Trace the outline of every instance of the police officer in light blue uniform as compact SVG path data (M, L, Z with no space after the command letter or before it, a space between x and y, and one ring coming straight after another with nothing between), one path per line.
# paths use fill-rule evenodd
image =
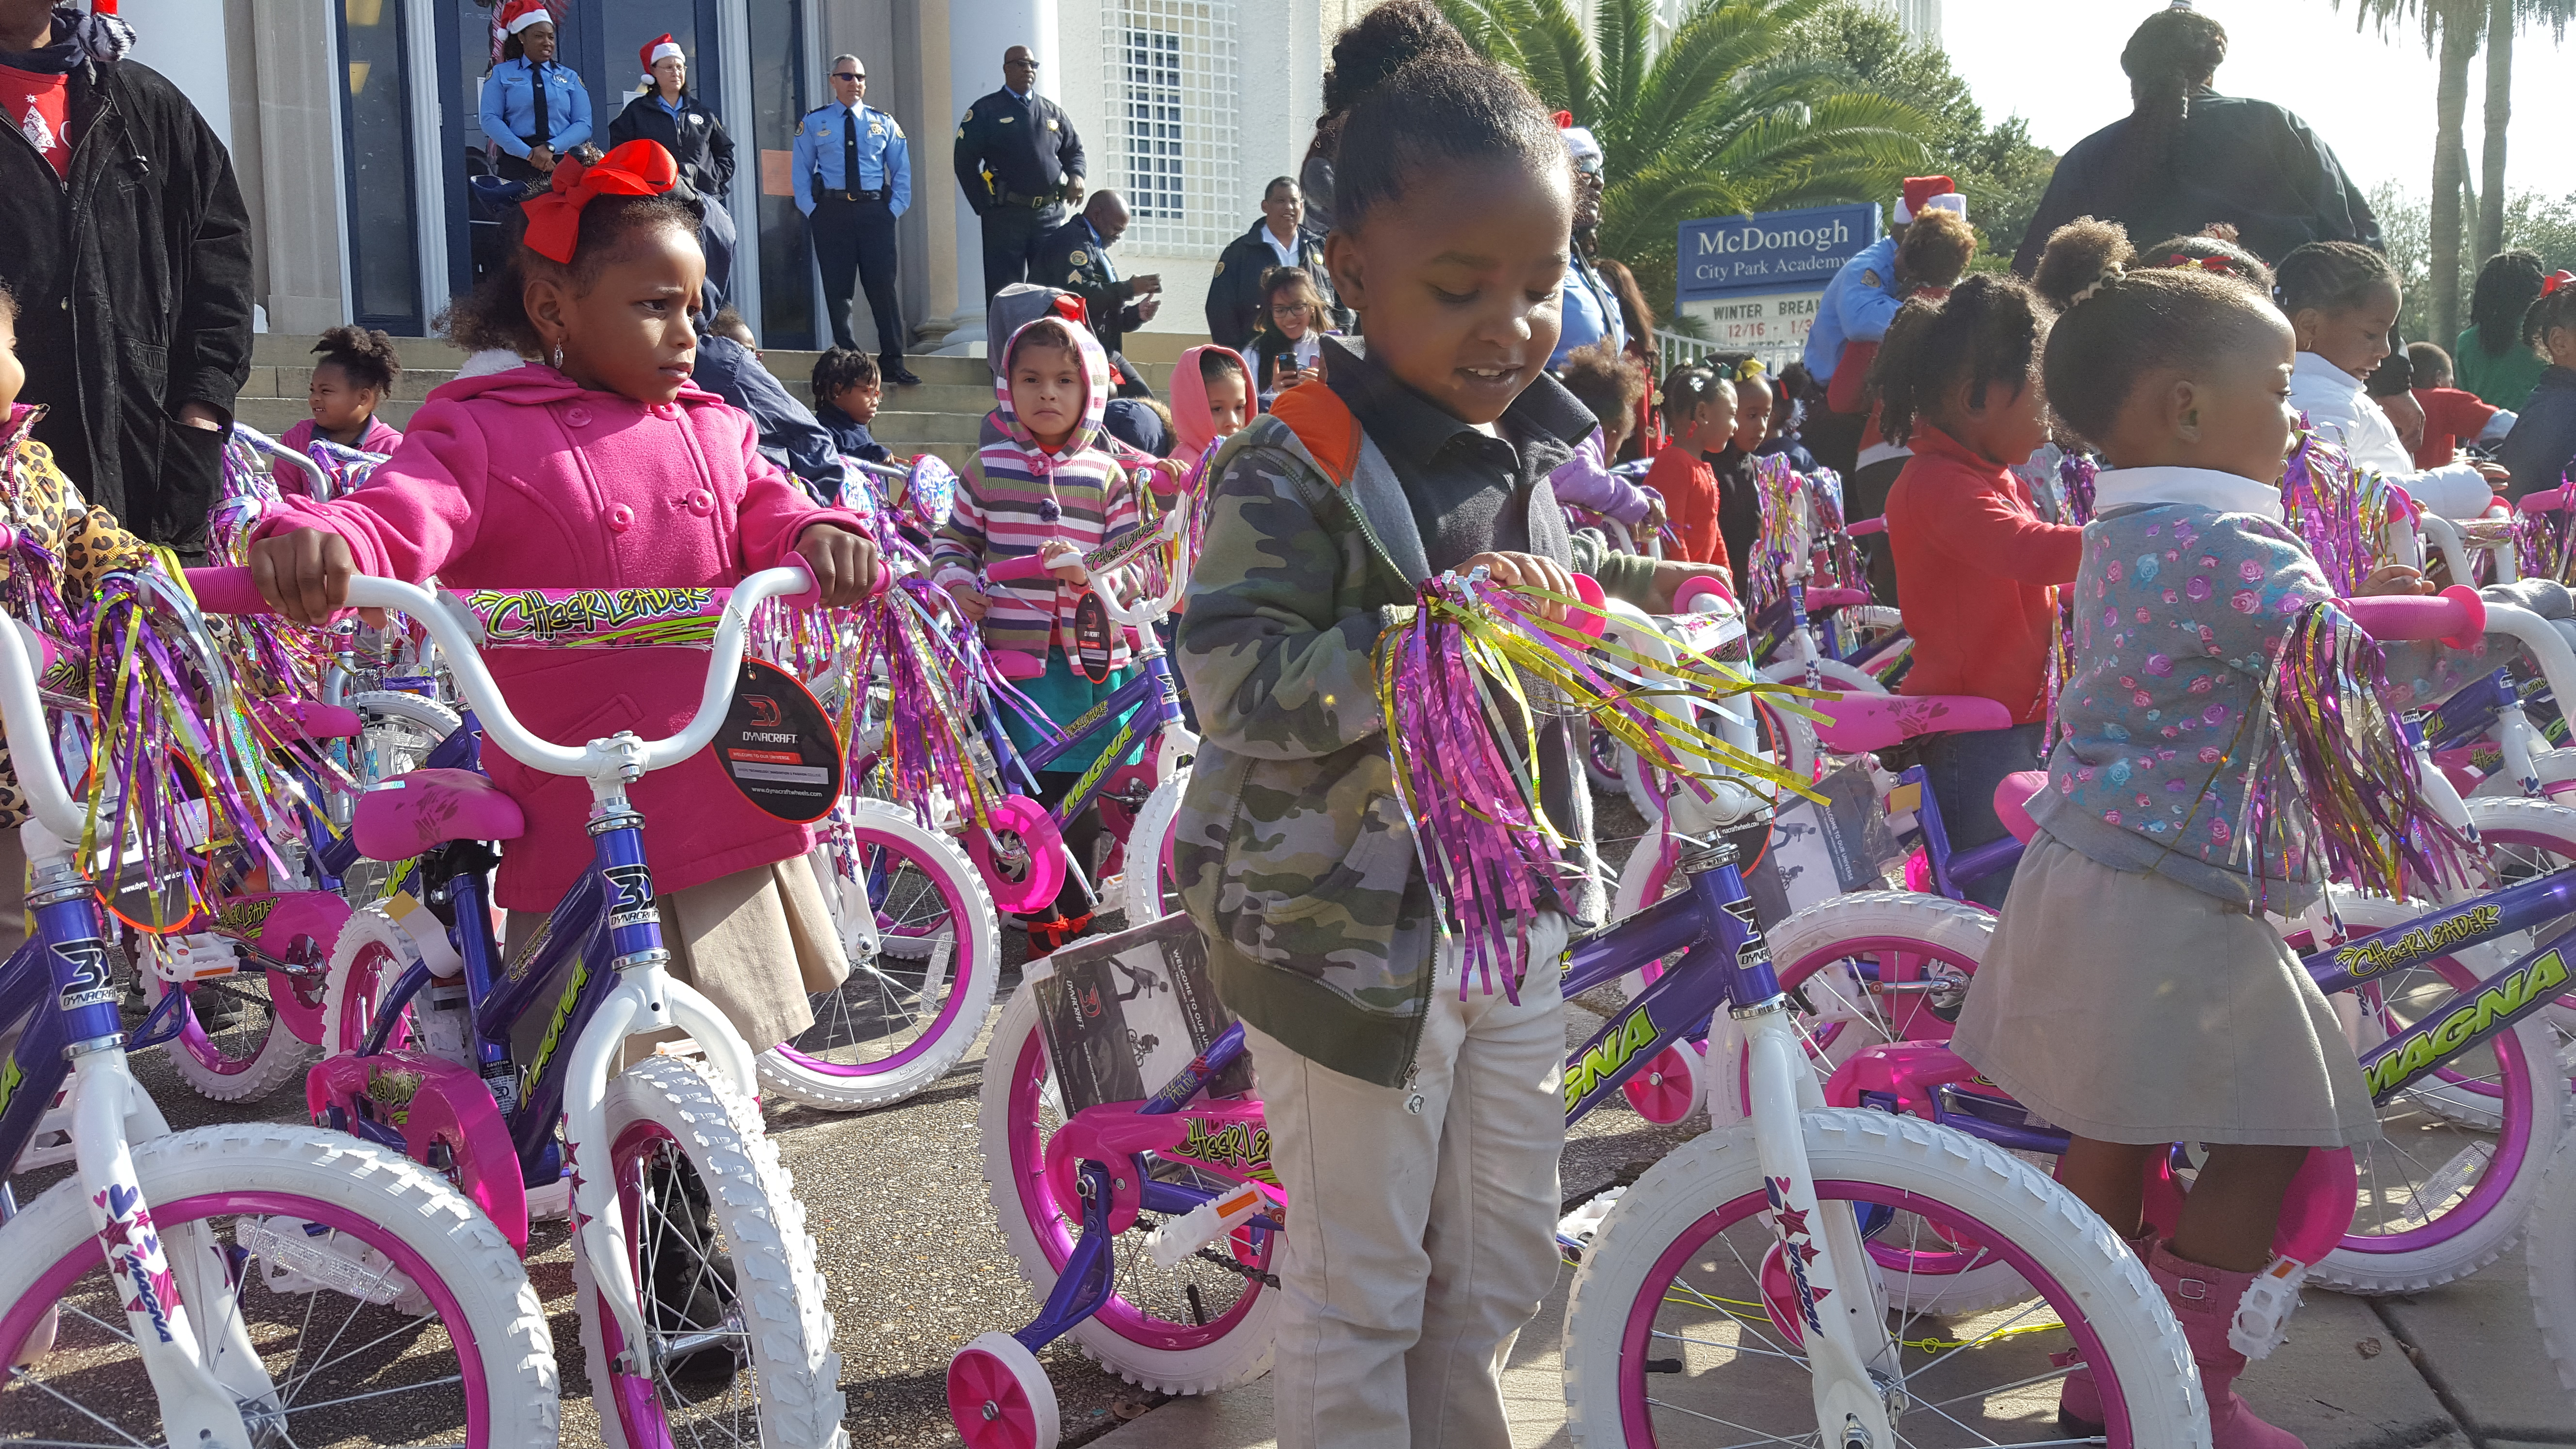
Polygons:
M921 381L903 365L906 332L897 295L898 258L895 222L912 202L908 141L893 116L865 105L866 69L856 56L835 56L830 73L836 101L808 113L800 124L793 147L792 170L798 208L805 214L837 347L856 348L849 317L854 278L863 285L878 325L880 372L887 383L911 386Z
M559 159L593 138L593 114L587 90L576 71L555 62L558 38L545 0L509 0L498 20L505 35L503 59L493 67L481 87L478 110L481 131L500 149L494 168L501 177L521 181L550 174Z

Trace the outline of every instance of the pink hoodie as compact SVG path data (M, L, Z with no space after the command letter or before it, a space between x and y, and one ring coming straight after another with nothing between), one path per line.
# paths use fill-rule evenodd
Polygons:
M1193 467L1216 436L1208 404L1201 364L1204 354L1217 353L1233 358L1250 387L1252 370L1239 351L1210 344L1187 349L1180 357L1170 378L1171 411L1180 444L1173 456ZM1257 413L1257 405L1248 410Z
M413 418L401 444L364 489L329 504L296 499L255 528L254 539L299 527L320 527L346 538L363 573L456 587L592 588L725 586L780 561L806 526L825 520L860 530L855 513L816 508L795 482L757 452L753 420L692 385L671 405L648 405L617 394L587 391L554 369L536 365L440 385ZM492 651L485 657L516 715L539 737L571 745L629 729L648 739L675 734L695 712L709 655L689 648L584 651L527 648ZM706 752L646 777L633 788L659 890L676 891L807 852L812 833L753 808ZM586 781L541 774L487 748L485 768L527 813L528 834L507 847L494 898L509 910L549 910L591 862Z

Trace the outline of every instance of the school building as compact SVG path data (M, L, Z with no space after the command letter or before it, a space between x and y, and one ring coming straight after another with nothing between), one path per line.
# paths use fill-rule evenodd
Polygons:
M908 321L937 333L981 316L978 228L954 181L950 147L966 105L1001 86L1002 51L1023 42L1044 62L1039 86L1073 115L1087 151L1089 183L1125 193L1136 220L1114 256L1123 274L1161 273L1167 302L1152 331L1203 333L1203 296L1217 253L1256 219L1263 182L1296 169L1315 121L1328 42L1369 0L554 0L563 59L587 81L598 132L643 88L637 48L667 30L688 56L690 83L735 139L739 164L730 202L743 239L732 291L766 347L799 350L827 338L807 236L790 194L789 147L800 117L829 98L825 63L838 52L859 54L870 72L869 103L894 115L911 138L914 205L901 222L901 292ZM141 38L137 54L184 89L230 147L253 220L257 299L269 332L305 336L349 320L415 338L473 276L468 168L479 169L478 91L489 65L492 7L481 0L123 0Z

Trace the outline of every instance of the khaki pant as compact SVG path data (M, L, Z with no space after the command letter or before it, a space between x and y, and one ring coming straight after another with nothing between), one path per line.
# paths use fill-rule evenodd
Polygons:
M1474 991L1460 1001L1458 951L1444 944L1411 1088L1383 1088L1321 1067L1247 1025L1246 1033L1271 1136L1271 1159L1289 1199L1273 1394L1280 1449L1507 1449L1510 1441L1499 1378L1515 1338L1555 1282L1565 1036L1559 974L1568 923L1550 913L1530 927L1532 966L1519 1005Z

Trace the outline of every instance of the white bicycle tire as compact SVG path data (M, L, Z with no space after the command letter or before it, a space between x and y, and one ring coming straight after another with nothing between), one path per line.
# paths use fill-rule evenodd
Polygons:
M961 933L952 965L952 993L963 993L936 1036L900 1067L880 1073L849 1075L817 1071L770 1048L755 1058L762 1086L800 1104L828 1111L853 1111L904 1101L939 1080L955 1065L983 1030L1002 969L1002 944L998 916L983 878L951 838L922 828L907 809L883 801L861 798L844 804L869 829L893 836L918 853L916 865L935 861L954 891ZM834 891L824 892L835 912L845 907Z
M1177 819L1189 776L1186 770L1158 784L1137 815L1125 846L1126 865L1122 879L1119 904L1129 930L1160 920L1163 914L1158 865L1177 826ZM1139 842L1145 850L1145 865L1139 869Z
M179 1041L173 1040L162 1048L176 1075L196 1094L218 1102L260 1101L301 1077L322 1054L319 1046L298 1039L283 1017L270 1006L270 1028L252 1062L240 1072L226 1073L211 1070ZM173 986L143 966L149 1002L156 1007ZM254 967L240 973L246 976L262 970ZM269 987L273 993L281 983L271 980ZM208 984L219 987L224 977Z
M759 1442L777 1449L846 1449L845 1403L825 1286L789 1172L766 1136L757 1107L717 1082L694 1060L656 1054L610 1080L604 1105L610 1146L637 1124L649 1122L678 1141L705 1183L717 1230L731 1243L739 1310L757 1373ZM574 1269L584 1363L597 1408L604 1449L630 1449L603 1350L593 1273L582 1236L576 1233Z
M2207 1449L2207 1418L2186 1341L2145 1268L2099 1220L2032 1166L1990 1145L1918 1120L1875 1112L1830 1109L1802 1114L1806 1149L1814 1179L1862 1181L1902 1188L1965 1211L2001 1230L2075 1297L2100 1308L2088 1314L2123 1382L2152 1393L2132 1420L2133 1449ZM1628 1314L1666 1248L1716 1205L1765 1190L1752 1129L1749 1125L1699 1136L1661 1160L1625 1193L1600 1226L1574 1279L1563 1339L1568 1426L1575 1443L1623 1445L1619 1352Z

